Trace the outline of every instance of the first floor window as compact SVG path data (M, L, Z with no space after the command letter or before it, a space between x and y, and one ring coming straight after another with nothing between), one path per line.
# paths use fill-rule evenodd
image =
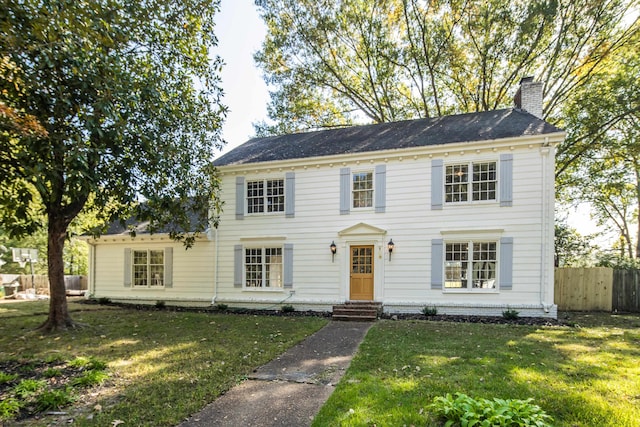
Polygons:
M272 248L245 248L245 283L246 287L263 288L282 288L283 284L283 265L282 248L278 247Z
M164 286L165 279L164 274L164 250L133 250L132 253L133 281L133 285L139 287L149 287Z
M466 242L447 242L445 245L445 288L452 289L460 288L473 289L496 289L497 246L497 242L493 241L468 241Z

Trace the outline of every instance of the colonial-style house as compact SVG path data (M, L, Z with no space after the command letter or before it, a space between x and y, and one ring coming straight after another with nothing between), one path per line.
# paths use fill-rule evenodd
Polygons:
M164 235L113 233L91 240L90 295L118 300L161 301L189 304L225 304L232 307L280 309L284 304L307 310L330 311L334 305L350 301L380 302L385 312L419 312L425 307L435 308L439 314L501 315L505 309L517 310L521 316L557 316L553 284L554 180L555 147L564 139L564 132L542 120L542 85L523 78L514 108L500 110L252 139L214 161L222 179L221 196L225 203L219 226L187 251Z

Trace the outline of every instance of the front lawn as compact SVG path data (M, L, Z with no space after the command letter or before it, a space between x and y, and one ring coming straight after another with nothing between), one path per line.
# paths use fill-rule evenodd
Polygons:
M137 310L104 305L90 305L70 302L69 307L75 321L85 324L83 328L65 333L42 335L33 331L46 317L48 302L17 302L0 304L0 401L10 408L16 400L29 407L19 411L20 420L11 419L10 425L47 425L51 423L96 426L118 425L120 420L131 426L176 425L242 380L254 369L264 364L325 325L326 319L315 317L287 317L181 312L169 310ZM77 368L78 360L106 366L104 370L96 371L89 366ZM36 417L23 418L26 414L41 408L46 408ZM42 401L54 405L47 407L42 405ZM55 406L62 398L60 407ZM65 398L72 399L69 405Z
M640 315L569 314L560 316L575 326L542 327L509 325L458 323L435 321L380 321L371 329L343 379L314 421L314 426L442 426L444 422L435 418L433 409L429 407L435 397L460 392L474 398L531 399L554 419L553 426L595 426L637 427L640 423Z

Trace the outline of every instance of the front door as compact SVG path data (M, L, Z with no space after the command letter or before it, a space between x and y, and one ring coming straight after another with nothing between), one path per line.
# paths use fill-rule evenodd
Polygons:
M366 245L364 246L351 246L350 269L350 300L364 300L369 301L373 300L374 274L373 275L374 267L373 261L374 259L374 245Z

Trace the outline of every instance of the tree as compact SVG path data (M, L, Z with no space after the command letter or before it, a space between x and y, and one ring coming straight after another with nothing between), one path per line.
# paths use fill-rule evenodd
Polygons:
M207 208L216 198L217 180L211 162L213 149L221 145L220 128L226 109L220 103L219 72L222 60L208 56L215 42L213 17L219 7L218 0L144 1L115 0L73 1L1 0L0 25L0 104L18 118L33 119L45 132L26 129L6 114L0 122L0 164L4 165L0 179L0 225L13 236L28 234L40 228L39 218L45 214L48 240L48 271L51 287L49 316L41 328L45 330L65 329L74 325L67 308L64 284L63 250L71 221L91 205L98 208L98 217L103 223L132 215L151 222L151 231L172 223L172 237L191 245L195 234L208 227L210 215ZM188 211L199 213L197 224L190 225Z
M574 97L565 107L563 119L566 127L570 129L566 144L559 151L562 166L558 171L558 181L561 197L568 202L588 202L592 210L592 214L601 226L614 229L621 238L620 248L625 257L640 258L640 224L637 219L640 208L640 94L637 89L637 83L640 79L640 34L635 33L633 46L628 49L620 49L605 62L606 66L594 74L594 80L575 91ZM580 157L580 162L571 161Z
M484 111L511 105L512 96L521 77L531 75L543 83L544 101L544 116L556 120L562 107L574 90L592 80L594 74L613 53L629 44L638 27L624 19L636 14L637 0L597 0L469 1L381 0L377 1L347 0L336 2L325 0L255 0L268 29L266 40L255 58L264 71L267 81L272 87L269 111L270 123L263 123L256 127L260 133L301 130L367 121L382 122L466 112Z
M592 256L594 249L590 244L591 236L582 236L573 228L562 222L557 221L555 228L555 254L554 258L556 267L570 267L587 266L592 263Z

